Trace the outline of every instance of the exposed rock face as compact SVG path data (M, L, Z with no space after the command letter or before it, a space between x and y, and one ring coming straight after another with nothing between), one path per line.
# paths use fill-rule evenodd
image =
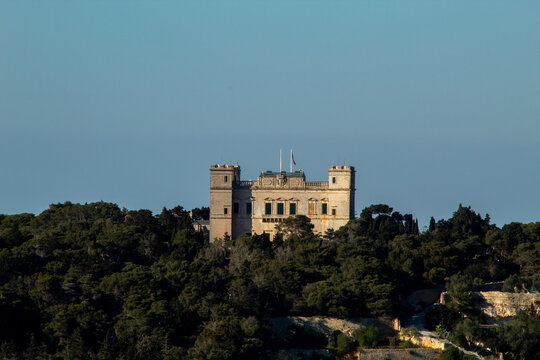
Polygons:
M328 338L336 329L350 336L353 332L361 326L368 326L374 324L381 330L384 336L391 336L395 333L392 329L392 319L357 318L343 319L328 317L317 316L311 317L281 317L270 319L273 330L279 337L285 339L290 336L289 327L294 326L308 328L315 332L323 335Z
M495 323L507 320L515 315L520 311L528 310L532 306L538 312L540 312L540 293L514 293L495 291L482 291L480 292L471 292L471 294L475 300L475 307L484 313L488 319L488 323ZM452 299L449 294L443 291L440 297L440 303L445 304Z
M538 313L540 310L540 293L513 293L494 291L488 291L486 292L475 292L471 294L477 299L478 308L489 318L494 321L515 316L520 311L526 310L533 306Z
M401 333L401 339L409 341L415 345L422 347L436 349L440 349L442 350L453 345L448 341L438 337L433 336L432 332L424 331L420 331L416 336L412 336L407 334Z

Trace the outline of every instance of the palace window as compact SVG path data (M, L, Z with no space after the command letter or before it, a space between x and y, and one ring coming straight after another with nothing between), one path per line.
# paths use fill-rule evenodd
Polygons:
M224 207L224 213L225 215L228 214L228 208L226 207Z
M333 177L332 179L332 183L336 183L336 177Z
M224 181L225 183L228 182L228 176L224 176Z
M336 215L336 209L332 209L332 215Z
M262 222L265 223L281 223L283 222L283 218L262 218Z
M327 205L326 203L322 203L322 214L326 214L328 213L327 210Z
M252 212L252 204L253 203L249 202L247 203L246 204L246 214L251 214Z
M270 215L272 212L272 204L270 203L265 203L265 213L266 215Z
M315 213L315 203L311 202L312 203L309 203L308 215L314 215Z
M284 213L284 204L282 203L278 203L277 206L277 214L279 215L283 215Z
M290 203L289 214L292 215L296 215L296 203Z
M239 204L240 203L237 202L233 203L233 212L234 214L238 214L239 212Z

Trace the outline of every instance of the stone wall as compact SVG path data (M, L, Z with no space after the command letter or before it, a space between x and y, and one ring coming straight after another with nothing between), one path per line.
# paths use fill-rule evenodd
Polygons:
M423 348L399 349L392 349L362 349L355 354L356 358L360 360L384 360L388 359L393 360L425 360L438 358L440 354L440 350L435 349Z
M408 333L405 329L400 332L400 337L402 340L409 341L413 344L422 347L442 350L453 345L450 342L444 339L437 337L433 336L433 332L424 331L420 331L416 334L413 335Z

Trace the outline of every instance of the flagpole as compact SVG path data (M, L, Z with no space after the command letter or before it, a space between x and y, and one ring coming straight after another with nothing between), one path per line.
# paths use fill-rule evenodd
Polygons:
M280 174L282 171L282 149L280 149Z
M292 167L292 148L290 151L290 170L291 174L293 172Z

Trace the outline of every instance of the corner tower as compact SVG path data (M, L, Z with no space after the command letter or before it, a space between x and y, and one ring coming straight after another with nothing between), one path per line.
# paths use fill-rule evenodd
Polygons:
M211 226L210 231L210 239L217 237L222 237L226 234L233 236L232 222L233 190L235 186L240 180L240 167L237 165L223 164L213 164L210 168L210 222Z
M333 165L329 167L329 179L328 183L330 204L334 204L335 208L336 216L340 219L344 220L346 218L349 220L355 218L355 170L353 166L341 165Z

